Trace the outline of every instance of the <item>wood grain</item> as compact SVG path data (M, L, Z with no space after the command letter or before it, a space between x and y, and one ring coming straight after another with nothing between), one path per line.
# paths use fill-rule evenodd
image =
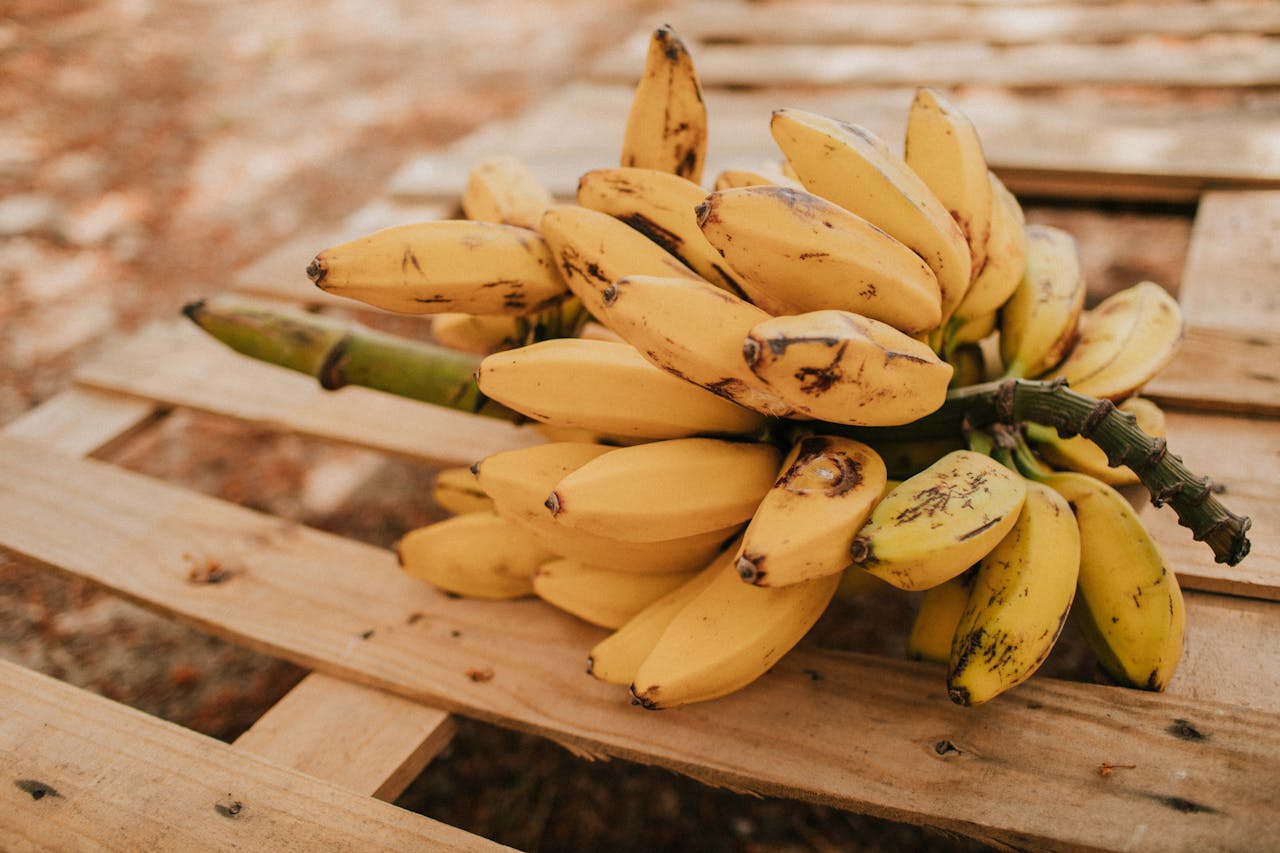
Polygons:
M69 455L106 454L149 426L162 415L162 407L152 400L139 397L132 397L94 389L73 387L62 392L2 427L7 435L42 443Z

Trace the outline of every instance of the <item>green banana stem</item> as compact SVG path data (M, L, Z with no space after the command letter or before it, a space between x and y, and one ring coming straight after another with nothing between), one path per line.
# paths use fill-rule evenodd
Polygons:
M261 304L226 296L189 303L182 312L204 331L236 351L256 359L314 376L327 391L350 385L364 386L435 405L516 422L525 421L524 417L488 399L480 391L473 377L480 357L421 341L414 341L322 315Z

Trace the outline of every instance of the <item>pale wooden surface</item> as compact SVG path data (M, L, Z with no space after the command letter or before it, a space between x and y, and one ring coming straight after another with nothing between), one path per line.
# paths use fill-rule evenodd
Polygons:
M6 662L0 662L0 762L6 783L0 786L0 837L6 850L48 850L99 849L163 851L238 850L274 851L459 849L502 849L487 840L265 760L228 745Z

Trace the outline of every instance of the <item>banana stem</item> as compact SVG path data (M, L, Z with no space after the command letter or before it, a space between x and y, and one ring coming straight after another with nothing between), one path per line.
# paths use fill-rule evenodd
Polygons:
M183 308L183 313L204 331L236 351L265 362L311 375L328 391L348 385L364 386L423 402L515 422L524 421L522 416L488 399L480 391L473 377L480 357L428 343L401 338L352 323L317 314L264 305L231 297L192 302Z

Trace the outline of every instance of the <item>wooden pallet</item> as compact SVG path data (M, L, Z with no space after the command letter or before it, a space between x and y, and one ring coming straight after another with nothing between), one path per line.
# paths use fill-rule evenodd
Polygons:
M935 666L802 646L756 685L723 700L655 715L632 707L618 690L582 677L584 653L603 633L534 601L495 603L452 599L402 575L390 553L144 477L95 459L180 406L440 464L467 464L492 451L538 441L531 432L354 388L324 393L309 379L238 357L177 320L146 329L79 371L73 387L4 428L0 438L0 547L247 646L303 665L313 672L233 745L222 744L6 663L0 683L0 759L11 779L0 816L0 836L21 847L330 848L483 847L486 840L387 805L444 745L457 714L540 735L586 755L631 758L746 792L800 799L978 837L996 844L1050 849L1259 849L1280 829L1280 427L1280 108L1276 4L1243 1L1139 3L1077 2L1073 4L720 2L675 7L667 18L692 43L712 117L711 169L772 157L765 118L774 105L800 106L855 118L894 139L915 81L945 86L977 121L994 165L1018 192L1044 197L1199 202L1179 295L1191 329L1182 357L1148 389L1168 409L1171 447L1226 487L1232 508L1254 518L1253 554L1238 568L1221 567L1162 509L1143 513L1186 587L1190 625L1185 660L1164 695L1039 676L987 707L961 710L946 701ZM387 224L453 214L466 163L478 155L510 150L525 156L560 196L570 197L580 171L612 161L646 33L641 33L576 83L516 119L473 135L446 152L408 164L378 203L356 213L337 233L305 235L244 273L235 286L263 297L333 307L300 273L316 248Z

